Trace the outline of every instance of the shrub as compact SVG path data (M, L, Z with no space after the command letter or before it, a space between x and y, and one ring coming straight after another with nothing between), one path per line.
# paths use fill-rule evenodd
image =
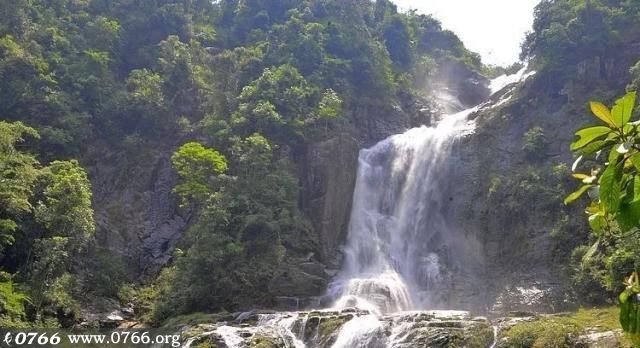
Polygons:
M535 126L524 133L522 140L522 146L521 148L524 153L526 158L532 160L538 160L544 158L546 154L547 142L545 137L544 130L540 127Z

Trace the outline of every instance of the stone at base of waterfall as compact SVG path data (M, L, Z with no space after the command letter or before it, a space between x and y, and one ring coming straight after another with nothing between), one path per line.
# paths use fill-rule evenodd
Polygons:
M575 345L578 347L601 348L614 348L623 347L620 343L620 339L623 335L622 330L615 330L613 331L599 332L595 332L582 335L578 337L578 343Z
M329 348L338 345L351 347L372 348L392 346L397 348L428 347L438 348L450 347L487 348L493 341L493 329L489 321L482 317L472 317L468 312L458 311L426 311L404 312L377 317L364 310L349 308L341 310L324 310L301 312L262 313L257 312L238 314L234 321L199 325L183 330L183 337L190 338L190 348L208 342L216 347L260 347L269 348L290 347ZM362 326L367 324L375 323L362 330ZM360 330L365 337L359 338Z

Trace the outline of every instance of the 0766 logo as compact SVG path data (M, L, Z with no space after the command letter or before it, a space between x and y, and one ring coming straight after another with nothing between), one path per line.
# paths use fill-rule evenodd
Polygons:
M37 332L19 332L17 333L7 332L4 337L2 342L5 346L10 347L14 345L16 346L29 345L27 346L38 345L56 345L61 342L61 338L57 332L50 336L45 333L38 334Z

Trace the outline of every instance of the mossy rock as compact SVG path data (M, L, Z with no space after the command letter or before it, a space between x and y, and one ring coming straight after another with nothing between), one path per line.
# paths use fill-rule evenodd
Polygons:
M286 346L282 340L278 338L269 337L263 336L258 336L253 339L250 344L250 348L275 348L284 347Z
M193 343L192 341L191 347L196 348L218 348L217 344L212 337L206 336L208 337L203 337L196 339Z
M337 331L347 322L353 319L353 315L347 314L349 315L345 315L325 318L322 319L319 324L318 331L320 337L325 337L329 336L333 334Z
M591 345L585 345L581 337L588 333L596 333L615 332L619 330L618 315L618 309L614 307L595 309L582 309L574 313L564 313L557 315L540 316L532 321L520 322L503 329L499 335L498 348L544 348L549 347L565 348L582 347L587 348ZM616 343L610 347L630 347L634 346L628 338L620 334L615 337Z
M471 348L485 348L490 346L493 341L493 329L488 322L473 322L469 323L457 322L453 325L449 320L444 322L434 322L419 324L413 328L403 341L404 344L417 347L446 348L456 348L460 347Z
M202 342L196 345L192 345L193 348L217 348L217 346L215 343L211 342Z
M505 334L505 339L498 343L498 348L532 348L555 347L561 348L566 347L572 347L572 343L580 333L580 329L577 325L568 324L552 321L538 320L540 321L526 322L517 324L510 328Z
M471 326L467 331L465 335L465 347L470 348L480 348L489 347L493 342L495 338L493 328L489 323L481 323L483 324Z

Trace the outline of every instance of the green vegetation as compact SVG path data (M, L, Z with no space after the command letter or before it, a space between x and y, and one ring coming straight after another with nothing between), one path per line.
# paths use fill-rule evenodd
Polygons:
M536 79L552 92L558 92L568 80L579 74L581 67L592 62L596 65L599 72L594 78L602 78L608 75L606 62L612 51L623 51L635 38L640 24L640 5L637 1L615 0L544 0L535 8L535 19L532 32L528 35L523 45L522 58L535 57L533 64L541 78Z
M219 1L34 0L0 2L0 75L5 83L0 86L0 120L0 152L0 255L7 280L2 282L3 320L30 324L54 318L58 325L73 326L82 303L77 294L114 297L133 302L143 319L158 324L167 317L199 311L214 311L274 303L273 294L265 290L290 259L319 254L317 236L312 233L308 217L300 210L299 160L309 144L353 132L370 121L354 115L359 110L391 110L409 98L429 98L422 88L439 67L454 63L479 72L484 69L477 54L469 52L452 32L444 31L436 19L414 13L400 13L390 1L352 2L325 0L263 2ZM157 274L151 274L140 288L136 272L125 266L133 261L95 242L112 239L107 235L95 235L90 181L82 165L92 174L101 172L102 153L112 153L121 176L144 167L151 149L176 152L170 159L180 179L174 190L192 219L169 264ZM109 190L110 183L101 182L98 190ZM122 215L138 213L121 206Z
M361 138L395 110L427 104L437 75L451 68L494 76L520 67L484 67L478 55L467 50L455 33L443 29L436 19L413 12L401 13L391 1L286 0L282 1L82 0L0 1L0 175L0 326L74 326L85 295L111 297L133 303L142 320L157 325L196 323L214 318L202 313L275 305L274 281L299 260L322 263L320 242L311 227L308 199L317 193L300 190L307 175L302 165L312 145L344 136ZM577 176L587 185L578 193L601 191L590 208L591 246L573 248L584 239L568 208L561 206L568 168L550 160L554 131L549 122L524 122L515 135L517 158L525 163L509 174L486 174L487 197L496 219L517 232L509 238L521 239L538 216L553 222L554 260L565 264L572 252L573 281L577 294L587 301L597 300L604 293L625 291L623 281L640 263L637 228L640 218L636 179L638 125L630 121L630 95L611 111L598 104L593 109L606 123L580 132L581 139L574 146L597 170ZM550 95L532 98L516 114L563 94L568 80L596 65L599 74L589 92L608 95L604 88L611 73L608 53L630 51L618 58L632 64L628 89L640 87L640 64L630 48L640 30L640 5L629 0L543 0L537 8L534 28L522 50L538 73L533 83ZM146 164L152 148L169 160L178 176L174 190L188 227L168 262L156 275L127 268L137 256L102 248L112 230L95 228L91 180L110 169L122 176L152 169ZM95 181L94 190L111 199L107 193L120 183ZM137 214L123 204L120 215ZM612 155L607 159L594 157L598 150ZM323 330L333 331L336 323L326 322ZM628 294L637 292L631 283Z
M95 231L91 201L91 186L86 173L77 161L54 161L43 167L35 156L20 150L28 135L36 140L39 136L35 130L18 122L12 123L0 121L0 180L3 184L0 189L0 258L4 269L0 289L0 303L2 307L1 322L9 326L48 325L69 325L77 315L80 307L73 294L83 291L77 274L81 266L79 258Z
M541 159L545 157L546 153L547 142L545 138L544 131L541 127L533 127L524 133L522 143L522 150L527 158L533 160L537 160Z
M538 317L530 321L521 322L507 328L500 333L501 339L498 344L499 348L512 348L574 347L579 346L579 336L585 334L589 331L602 332L615 330L619 328L618 317L618 310L614 307L598 309L581 309L574 313ZM618 337L618 343L623 347L632 347L631 343L627 337Z
M637 298L640 291L637 274L640 264L640 251L637 247L638 233L640 229L640 171L640 135L637 124L632 120L636 103L636 92L631 92L617 101L611 110L603 104L596 102L590 102L591 111L604 125L590 127L579 130L576 135L580 138L570 145L572 150L578 152L580 156L574 165L574 177L582 181L583 186L565 199L565 204L574 201L588 191L592 201L586 210L595 241L592 247L581 255L585 264L599 249L601 244L615 247L605 249L610 252L605 257L605 264L609 273L607 286L617 288L622 287L622 278L625 273L634 272L631 277L624 282L624 290L620 296L621 310L620 321L624 329L632 334L640 334L640 304ZM588 174L575 172L584 158L594 158ZM599 158L602 151L607 155L606 159Z

